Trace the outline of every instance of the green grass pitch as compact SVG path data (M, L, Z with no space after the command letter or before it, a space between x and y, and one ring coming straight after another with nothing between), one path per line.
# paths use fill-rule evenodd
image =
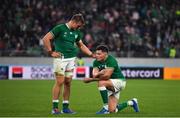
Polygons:
M99 93L97 89L96 83L85 84L81 81L77 80L73 80L72 85L72 92L70 100L70 107L78 113L73 115L62 114L57 116L70 117L119 117L152 117L150 116L157 117L180 117L180 81L151 80L127 80L127 85L125 90L121 92L120 102L125 101L134 97L138 98L139 103L140 111L139 113L135 113L131 107L126 108L126 109L115 114L102 115L98 115L94 114L102 107L102 101ZM41 116L44 117L55 116L50 114L51 110L51 91L54 81L55 80L0 80L0 117L7 116L12 117L10 116L22 117L26 116L27 117ZM61 108L62 104L59 105Z

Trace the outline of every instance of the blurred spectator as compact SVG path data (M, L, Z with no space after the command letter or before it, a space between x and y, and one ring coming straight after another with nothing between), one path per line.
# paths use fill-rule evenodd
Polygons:
M42 43L41 39L43 35L49 31L55 25L66 21L72 14L80 12L83 13L86 19L86 25L83 30L84 30L84 39L88 47L92 50L99 44L104 44L108 45L111 52L113 55L121 57L169 57L169 51L173 43L176 50L176 57L180 57L180 19L179 10L180 0L123 0L119 1L115 0L91 0L87 1L81 0L29 0L1 0L0 3L0 56L46 56L43 51Z
M27 52L28 55L35 56L37 57L41 55L42 51L41 47L36 44L34 46L30 47L28 47Z
M5 51L5 46L6 48L5 41L0 38L0 56L3 56L3 54Z
M79 55L76 60L77 66L84 66L85 64L85 62L80 55Z
M176 56L176 50L174 46L172 46L169 50L169 57L171 58L175 58Z

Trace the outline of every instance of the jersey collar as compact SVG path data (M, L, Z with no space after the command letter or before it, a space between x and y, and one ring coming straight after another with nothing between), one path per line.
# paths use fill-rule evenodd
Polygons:
M66 22L65 26L66 25L69 30L70 28Z
M107 55L104 61L104 62L108 59L109 55Z

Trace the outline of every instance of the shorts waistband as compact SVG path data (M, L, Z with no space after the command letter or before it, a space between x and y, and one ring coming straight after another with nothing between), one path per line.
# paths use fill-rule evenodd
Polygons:
M126 81L126 79L114 78L115 79L123 81Z
M65 61L72 60L73 60L77 57L68 58L64 58L64 56L60 56L62 57L54 58L55 59L61 59Z
M120 79L118 80L125 81L126 81L126 79Z

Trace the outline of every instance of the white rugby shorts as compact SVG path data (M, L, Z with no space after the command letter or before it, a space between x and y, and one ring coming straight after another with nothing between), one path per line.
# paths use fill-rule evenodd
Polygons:
M115 91L114 92L109 90L108 91L108 96L114 95L112 96L115 96L118 100L120 96L120 90L121 92L124 88L125 90L126 82L125 80L117 79L110 79L110 80L112 83Z
M65 75L65 73L67 70L71 70L75 68L75 57L71 58L67 58L65 59L59 58L54 58L53 61L53 71L58 74Z

